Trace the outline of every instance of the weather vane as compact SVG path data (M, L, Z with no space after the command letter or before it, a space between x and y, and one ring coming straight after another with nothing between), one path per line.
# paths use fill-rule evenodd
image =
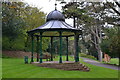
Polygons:
M55 2L55 10L57 10L57 4Z

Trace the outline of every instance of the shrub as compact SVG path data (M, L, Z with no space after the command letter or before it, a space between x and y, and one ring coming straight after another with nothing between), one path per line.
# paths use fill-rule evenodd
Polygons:
M45 56L42 56L46 59L50 58L51 56L51 54L47 52L44 52L43 55Z
M80 53L80 56L83 57L84 57L96 60L96 58L94 56L83 53Z
M10 57L3 54L2 53L2 58L10 58Z

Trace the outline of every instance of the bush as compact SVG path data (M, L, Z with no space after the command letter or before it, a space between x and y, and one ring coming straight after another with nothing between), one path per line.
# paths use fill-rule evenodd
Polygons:
M24 50L25 49L25 45L24 41L25 43L24 38L20 37L16 38L18 39L15 39L14 43L13 41L14 45L12 46L13 50Z
M94 56L88 55L84 53L80 53L80 56L83 57L84 57L96 60L96 58Z
M9 38L7 37L3 37L2 40L2 49L5 50L9 50L10 49L10 45L11 45L9 42Z
M2 53L2 58L10 58L10 57L3 54Z
M47 52L44 52L43 55L44 55L43 58L48 59L51 57L51 54Z
M2 49L5 50L24 50L25 48L24 38L21 36L20 36L15 39L11 41L11 39L9 37L3 36L2 43Z

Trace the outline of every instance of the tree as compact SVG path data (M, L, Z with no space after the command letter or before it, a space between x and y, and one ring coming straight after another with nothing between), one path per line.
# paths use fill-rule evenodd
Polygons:
M119 30L118 26L116 29L112 27L110 28L106 28L105 30L106 34L104 39L103 40L101 44L101 47L104 52L108 54L112 57L118 57L119 55L119 54L120 44L119 46L120 40L119 42L120 38L120 37L118 33L119 33L118 30L119 32L118 28Z
M114 1L112 2L108 2L104 3L104 5L108 10L109 13L113 15L110 16L108 15L104 18L107 23L107 25L104 30L105 34L106 37L107 35L107 38L103 40L104 41L101 43L103 51L105 46L106 48L106 45L109 45L107 49L105 50L109 50L108 54L112 56L110 57L118 57L119 55L119 51L120 47L119 42L120 44L120 35L119 37L120 31L120 27L119 29L120 25L119 23L120 19L120 15L119 17L120 13L117 9L119 9L120 7L120 3L118 1ZM105 45L103 44L108 43ZM113 26L108 26L111 25Z
M26 32L27 32L27 31L40 26L45 23L45 16L46 14L38 9L39 8L30 7L29 5L22 2L2 2L2 22L3 26L2 24L3 31L2 29L3 35L3 45L2 45L4 50L22 50L29 51L31 46L30 42L30 38L28 36ZM46 50L48 47L48 39L50 38L44 38L43 40L44 44L43 46L43 50ZM35 41L36 43L36 38L34 39Z
M3 39L3 49L7 49L5 48L9 49L13 49L13 46L17 43L14 43L16 39L22 35L23 30L22 29L24 25L24 23L23 19L19 16L18 11L19 13L19 9L17 8L19 4L22 4L20 3L14 3L6 2L2 2L2 25L3 23L2 27ZM7 41L9 44L6 44Z
M102 40L102 33L105 33L104 28L105 30L105 23L117 25L115 26L119 26L119 20L118 22L119 18L119 14L118 12L120 12L115 10L117 10L116 7L119 7L119 3L118 2L114 2L118 5L116 6L114 5L110 2L104 3L96 2L92 3L94 2L76 2L73 0L73 2L70 2L63 7L64 8L63 10L63 14L64 12L66 17L66 14L68 18L73 18L75 16L77 17L77 21L73 24L77 24L78 26L77 28L81 27L83 32L82 36L81 36L83 44L85 45L89 52L90 51L91 51L92 46L95 53L96 51L98 54L99 61L102 61L102 50L100 44L101 46ZM109 15L109 13L111 13L111 9L109 8L112 8L114 12L116 12L118 15L114 15L114 13L112 13L112 15ZM114 38L118 40L120 38ZM91 52L89 53L94 53L92 52Z

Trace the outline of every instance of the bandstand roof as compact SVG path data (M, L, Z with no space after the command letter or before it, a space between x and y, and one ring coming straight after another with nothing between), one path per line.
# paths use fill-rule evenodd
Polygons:
M59 11L55 9L55 10L49 13L47 17L46 22L45 24L34 29L27 32L28 34L32 34L36 33L43 32L42 36L49 37L53 36L54 37L60 36L59 35L59 31L62 31L62 36L68 37L66 36L70 37L68 36L74 36L76 31L77 33L81 34L81 30L76 28L74 28L70 25L65 22L65 18L63 14Z

